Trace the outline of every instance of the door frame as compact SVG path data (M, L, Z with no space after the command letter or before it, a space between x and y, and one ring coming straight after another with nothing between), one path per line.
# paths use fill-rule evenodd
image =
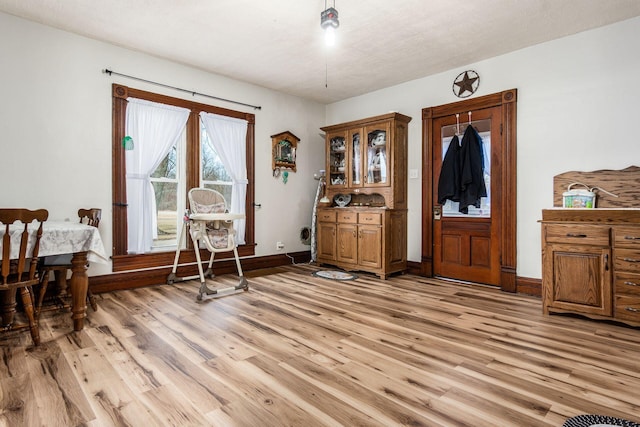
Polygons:
M516 292L516 275L517 259L516 255L517 241L516 216L517 212L516 193L517 188L516 177L517 158L516 153L516 124L517 88L463 101L422 109L422 139L423 143L422 176L422 241L421 274L428 277L433 277L433 214L434 198L432 193L433 185L433 173L431 165L433 152L433 119L492 107L501 107L501 115L502 125L500 142L502 146L502 176L500 185L502 194L502 206L496 206L495 211L500 213L499 217L492 216L500 221L500 287L503 291Z

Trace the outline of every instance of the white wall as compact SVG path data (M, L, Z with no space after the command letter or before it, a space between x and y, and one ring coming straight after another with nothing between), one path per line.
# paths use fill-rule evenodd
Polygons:
M458 101L451 91L452 79L466 69L475 69L482 78L476 97L513 88L518 88L518 276L540 278L540 210L552 206L552 177L567 170L619 169L633 164L640 165L640 144L634 140L633 126L639 114L640 85L636 84L640 69L640 18L575 35L326 106L251 85L78 36L0 13L0 160L0 206L13 207L48 208L52 219L74 218L79 206L103 207L104 214L100 229L108 251L111 255L111 84L115 82L176 97L193 98L180 92L101 73L104 68L200 92L262 106L262 111L215 101L218 106L256 114L256 202L263 205L256 212L256 256L276 253L275 241L284 241L287 252L309 249L298 242L299 228L310 224L311 207L317 184L312 174L323 168L324 145L319 127L397 110L414 118L409 128L409 169L417 169L421 176L421 108ZM291 173L287 185L271 176L271 135L289 130L302 139L298 151L298 173ZM409 179L409 260L420 262L421 218L421 179ZM93 265L89 274L109 274L111 266ZM199 102L214 103L202 97Z
M256 202L263 206L256 210L256 256L276 254L275 241L285 242L285 252L308 250L299 240L299 229L311 224L311 211L317 185L312 175L323 168L324 142L319 130L324 123L324 105L251 85L89 39L0 13L0 161L0 207L48 208L52 220L74 219L79 207L102 207L103 215L100 230L109 256L112 242L111 84L118 83L140 89L255 114L256 177ZM287 185L271 175L271 135L290 130L301 139L297 153L297 173L290 173ZM104 68L181 88L261 106L261 110L221 102L102 73ZM92 264L89 275L111 273L111 265Z
M640 118L638 77L640 73L640 17L539 45L449 71L329 105L326 110L328 125L396 110L413 118L409 130L409 169L422 170L421 109L458 101L451 89L454 78L462 71L473 68L482 78L475 97L513 88L518 89L517 140L517 190L518 194L517 219L517 276L541 279L540 211L553 205L553 175L572 170L620 169L632 165L640 165L640 144L636 139L634 126ZM409 214L408 259L418 262L421 256L421 179L409 179Z

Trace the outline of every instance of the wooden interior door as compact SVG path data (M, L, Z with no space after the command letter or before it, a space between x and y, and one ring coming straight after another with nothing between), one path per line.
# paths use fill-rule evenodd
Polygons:
M423 160L423 273L427 275L499 286L506 291L516 292L516 200L515 109L516 89L509 91L436 107L423 109L423 139L424 143ZM449 206L438 204L438 187L443 156L451 136L451 129L456 128L459 122L459 139L469 123L478 130L482 139L491 142L486 149L486 161L490 166L490 175L487 179L489 199L479 210L464 214Z
M500 285L500 255L499 234L500 220L494 218L495 206L500 206L500 173L501 145L494 143L500 139L501 116L499 106L469 112L461 116L448 116L435 119L433 125L433 190L434 198L438 203L438 192L443 160L449 143L458 143L452 140L455 134L462 142L466 127L473 126L478 132L481 139L487 197L483 197L480 207L468 206L468 213L461 213L458 207L459 203L448 200L443 204L437 203L434 207L436 213L433 224L434 230L434 275L454 279L494 285Z

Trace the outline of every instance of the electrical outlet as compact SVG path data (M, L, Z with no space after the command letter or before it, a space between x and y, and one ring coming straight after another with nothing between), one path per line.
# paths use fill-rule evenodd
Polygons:
M276 244L276 248L277 250L281 250L284 249L284 243L279 241Z

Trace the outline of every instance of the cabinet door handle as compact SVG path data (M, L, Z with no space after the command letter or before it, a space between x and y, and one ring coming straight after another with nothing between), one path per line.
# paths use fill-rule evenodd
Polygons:
M638 284L633 282L627 281L624 282L625 285L634 286L639 286Z
M632 307L625 307L626 312L627 311L634 312L640 312L640 309L639 309Z
M608 254L605 254L604 259L605 264L604 268L605 266L605 271L608 271L609 269L608 262L610 261L608 260L609 256Z
M625 260L623 261L635 263L640 262L640 260L639 259L627 258L626 257L622 259Z
M627 240L640 240L640 237L634 236L624 236L624 239Z
M354 229L353 233L353 237L356 237L356 232Z
M571 233L567 233L566 235L567 237L580 238L585 238L588 236L585 234L579 234Z

